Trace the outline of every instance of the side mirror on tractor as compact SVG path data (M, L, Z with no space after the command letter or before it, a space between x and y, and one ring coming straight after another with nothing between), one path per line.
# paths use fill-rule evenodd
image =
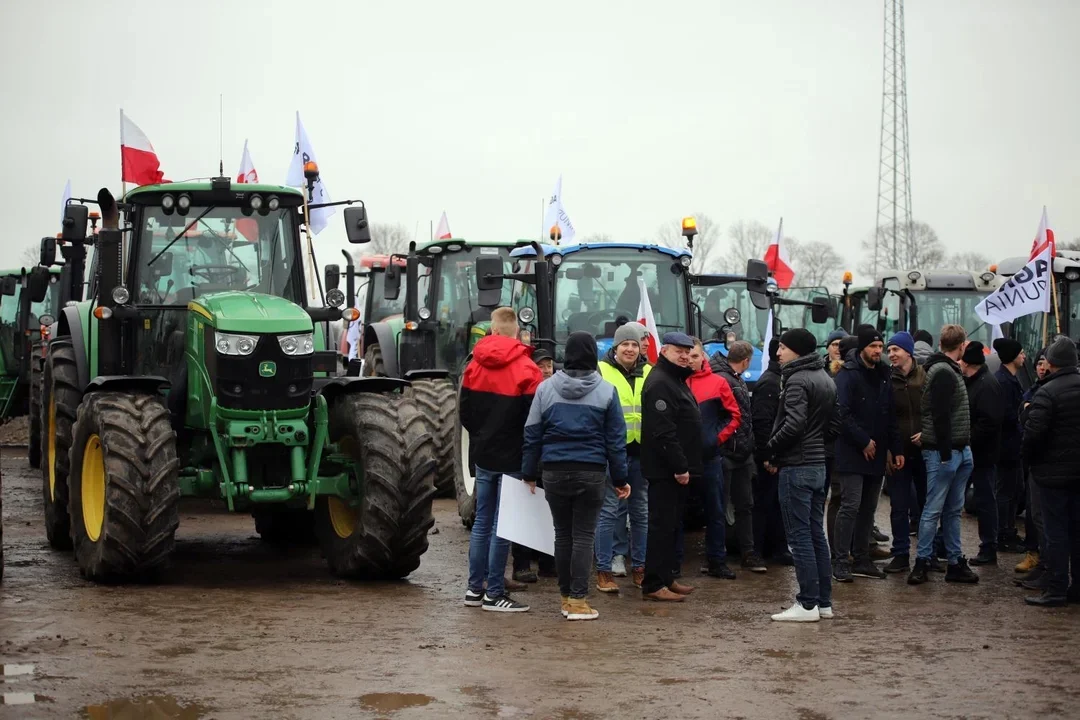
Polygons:
M384 272L384 299L389 300L395 300L399 297L401 281L401 268L395 263L391 262Z
M33 267L27 276L27 289L32 303L37 303L42 302L45 298L48 290L50 274L46 268L39 266Z
M878 286L868 287L866 298L866 305L868 310L875 312L881 311L884 297L886 291L884 287Z
M366 208L362 204L348 207L343 212L347 238L350 243L359 244L370 242L371 238L371 234L366 213Z
M834 314L834 304L830 298L820 296L813 298L811 308L811 319L814 324L822 324L828 321Z
M80 204L67 204L64 210L64 215L62 231L62 239L71 242L80 242L85 241L86 237L87 225L89 213L87 206Z
M325 289L328 291L332 289L338 289L340 285L341 275L340 266L336 264L329 264L325 266L324 271Z
M753 306L764 311L771 307L767 293L768 279L768 266L764 261L756 259L748 259L746 269L747 287Z
M0 279L0 295L7 296L14 296L16 293L18 280L13 276L9 275Z
M503 282L503 262L501 258L496 256L480 256L475 261L475 269L478 292L478 306L486 308L497 307L501 301Z
M57 246L55 237L44 237L41 239L40 250L39 264L46 267L52 267L56 262L56 252Z

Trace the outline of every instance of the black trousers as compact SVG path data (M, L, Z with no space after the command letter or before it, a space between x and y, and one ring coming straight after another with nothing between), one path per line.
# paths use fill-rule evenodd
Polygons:
M533 558L537 560L540 571L546 573L555 571L555 564L554 557L545 554L528 547L516 543L512 543L511 548L511 552L513 560L513 571L518 572L531 570Z
M648 478L648 533L646 547L645 575L642 587L643 593L652 593L669 586L674 582L673 573L677 563L677 546L679 521L683 514L688 486L677 483L672 476L667 478Z
M776 557L788 552L788 545L781 512L778 490L779 474L770 473L759 463L754 484L753 521L754 547L755 551L761 557Z

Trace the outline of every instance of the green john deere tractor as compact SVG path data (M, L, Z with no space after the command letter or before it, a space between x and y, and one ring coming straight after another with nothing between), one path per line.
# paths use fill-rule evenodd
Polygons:
M408 379L340 377L336 354L327 344L327 325L341 319L344 296L336 287L326 293L326 305L310 301L301 231L317 169L308 173L308 194L287 187L253 184L233 186L228 178L138 187L118 205L106 189L98 194L103 226L97 236L86 238L86 205L68 205L63 236L65 243L94 246L89 299L62 309L46 354L43 389L46 424L45 502L48 537L54 546L72 545L83 575L97 581L140 576L163 567L173 549L180 496L222 498L230 511L251 511L261 534L289 539L313 525L332 572L341 576L399 578L415 570L428 546L435 465L433 440L415 403L403 395ZM371 240L363 203L347 202L344 217L350 243Z

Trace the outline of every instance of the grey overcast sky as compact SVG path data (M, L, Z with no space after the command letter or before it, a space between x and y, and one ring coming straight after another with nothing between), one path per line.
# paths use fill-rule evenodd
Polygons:
M170 179L217 174L219 93L223 93L225 173L235 176L246 137L262 181L283 182L293 143L295 110L300 111L333 199L362 198L375 222L401 222L426 239L430 222L446 209L454 235L475 239L534 237L540 232L541 203L561 172L565 205L580 234L603 232L632 242L652 237L659 223L700 209L726 227L740 218L774 224L782 214L787 235L832 243L853 268L858 241L875 227L882 70L883 6L881 0L739 0L483 2L232 1L4 1L0 7L0 133L8 142L0 189L11 204L0 266L16 263L24 248L58 229L62 185L70 177L77 195L119 185L119 108L148 134ZM909 0L906 5L907 66L914 217L932 224L952 252L977 250L996 259L1028 251L1044 203L1060 239L1080 237L1080 49L1078 0ZM316 242L322 264L344 238L340 214Z

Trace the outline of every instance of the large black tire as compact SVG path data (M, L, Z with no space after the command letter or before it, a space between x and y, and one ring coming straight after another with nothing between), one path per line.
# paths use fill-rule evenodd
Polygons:
M458 507L459 516L464 526L471 529L474 523L476 514L475 477L475 467L469 462L469 434L460 424L459 419L455 423L454 442L455 490Z
M175 533L179 523L178 505L180 496L175 435L163 399L157 395L115 392L98 392L87 395L79 409L70 452L70 515L77 562L83 575L93 581L113 581L145 577L165 566L175 546Z
M425 419L435 442L437 468L435 480L436 497L454 497L456 492L455 467L454 457L455 453L454 435L457 422L457 395L455 386L448 380L421 380L413 382L405 394L414 400Z
M41 466L43 485L43 498L46 533L50 546L58 550L69 550L73 548L69 510L69 453L72 441L72 432L81 398L74 350L70 343L55 342L50 346L44 367L42 385L42 419L40 436L43 455Z
M335 398L330 409L329 428L330 438L360 469L348 469L362 484L359 506L352 508L337 496L321 496L316 504L316 532L332 573L345 577L363 579L401 579L416 569L428 547L427 533L433 525L432 504L436 463L433 439L414 401L399 394L358 393Z
M41 457L41 420L42 416L41 405L41 394L42 372L40 360L40 343L33 346L30 362L29 406L28 410L29 420L28 453L28 462L31 468L40 469Z
M256 531L264 542L274 546L310 546L316 542L314 513L304 508L290 508L275 506L259 506L252 510Z
M378 344L369 346L365 351L364 358L364 367L362 375L365 377L386 377L383 359L380 346Z

